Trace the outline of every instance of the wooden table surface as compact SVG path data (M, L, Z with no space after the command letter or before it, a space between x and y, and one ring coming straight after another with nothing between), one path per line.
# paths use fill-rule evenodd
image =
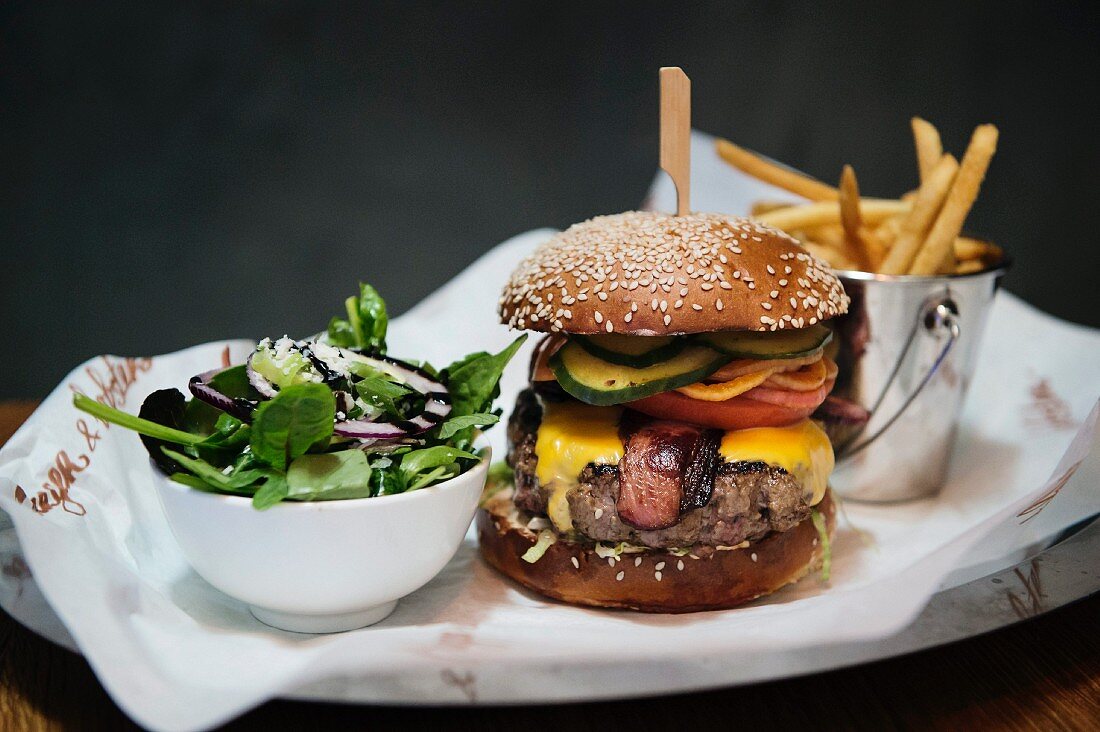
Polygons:
M1096 595L1028 622L948 646L867 665L804 677L731 689L637 700L534 707L454 708L414 708L349 706L276 701L264 705L230 724L227 729L415 729L423 725L447 729L510 730L533 724L550 729L626 728L637 729L835 729L1100 729L1100 595ZM0 611L0 731L48 729L116 729L134 726L108 697L85 660L38 637ZM35 407L33 402L0 402L0 445Z

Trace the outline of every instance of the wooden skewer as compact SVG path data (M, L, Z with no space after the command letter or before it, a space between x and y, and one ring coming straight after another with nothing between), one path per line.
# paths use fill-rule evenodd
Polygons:
M690 211L690 134L691 130L690 109L690 80L680 67L661 67L660 72L660 167L672 178L677 194L677 216L687 215Z

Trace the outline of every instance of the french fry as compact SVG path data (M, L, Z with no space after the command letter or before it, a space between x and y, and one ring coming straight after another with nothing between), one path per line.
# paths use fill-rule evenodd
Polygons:
M983 261L979 259L971 259L971 260L959 262L955 268L955 274L969 274L981 271L986 267Z
M802 174L778 165L759 156L724 139L719 139L716 144L717 153L729 164L758 179L813 201L837 201L838 193L835 188Z
M802 246L813 256L835 269L848 270L859 270L858 264L852 260L842 251L833 247L829 247L814 241L802 241Z
M855 245L859 230L863 225L859 204L860 200L858 184L853 168L849 165L844 165L838 188L839 192L840 218L842 226L851 243Z
M789 202L784 202L768 200L761 200L753 203L750 210L750 216L756 217L766 213L795 205Z
M846 240L852 252L851 258L859 263L864 271L874 271L883 257L885 248L875 235L864 226L860 209L860 198L858 184L853 168L849 165L844 165L839 188L840 217Z
M903 221L900 233L882 264L881 272L894 275L905 274L911 266L916 255L942 207L954 180L959 167L954 157L949 154L942 156L932 171L924 180L912 210Z
M837 202L818 202L789 207L755 217L760 222L785 231L800 229L805 230L827 224L840 224L840 213ZM907 215L912 207L911 203L887 199L863 198L860 202L860 212L863 222L868 225L873 226L890 217Z
M910 269L910 274L927 275L935 274L947 265L949 272L954 271L953 244L975 200L996 147L998 131L994 125L986 124L976 128L942 207L926 239L917 253Z
M838 224L828 224L816 227L806 234L807 239L818 242L824 245L840 250L845 249L845 234L842 226Z
M919 174L919 178L922 184L929 176L943 154L941 139L938 130L930 122L918 117L912 117L911 125L915 143Z
M960 236L955 239L954 246L954 253L957 260L961 261L984 258L988 256L995 256L999 258L1000 254L1000 248L989 242L969 237Z
M875 234L885 246L890 247L900 234L902 225L904 218L899 216L885 219L875 230Z

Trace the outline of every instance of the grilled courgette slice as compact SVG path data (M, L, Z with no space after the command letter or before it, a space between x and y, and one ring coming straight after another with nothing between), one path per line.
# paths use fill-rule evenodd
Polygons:
M611 363L592 354L578 343L569 342L550 358L549 365L561 387L571 395L586 403L603 406L625 403L700 381L729 361L729 356L702 345L690 345L671 358L649 366L638 368Z
M733 358L748 358L765 360L802 357L810 354L824 346L832 338L832 331L823 326L816 324L805 328L773 331L720 331L701 334L696 337L704 344Z

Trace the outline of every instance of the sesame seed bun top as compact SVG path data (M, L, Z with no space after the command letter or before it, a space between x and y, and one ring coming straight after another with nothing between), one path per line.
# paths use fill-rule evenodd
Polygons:
M728 330L771 330L806 327L847 311L849 300L837 278L787 234L745 218L709 213L680 216L656 212L630 212L601 216L572 226L533 252L515 269L500 298L500 320L514 328L546 332L658 335Z

